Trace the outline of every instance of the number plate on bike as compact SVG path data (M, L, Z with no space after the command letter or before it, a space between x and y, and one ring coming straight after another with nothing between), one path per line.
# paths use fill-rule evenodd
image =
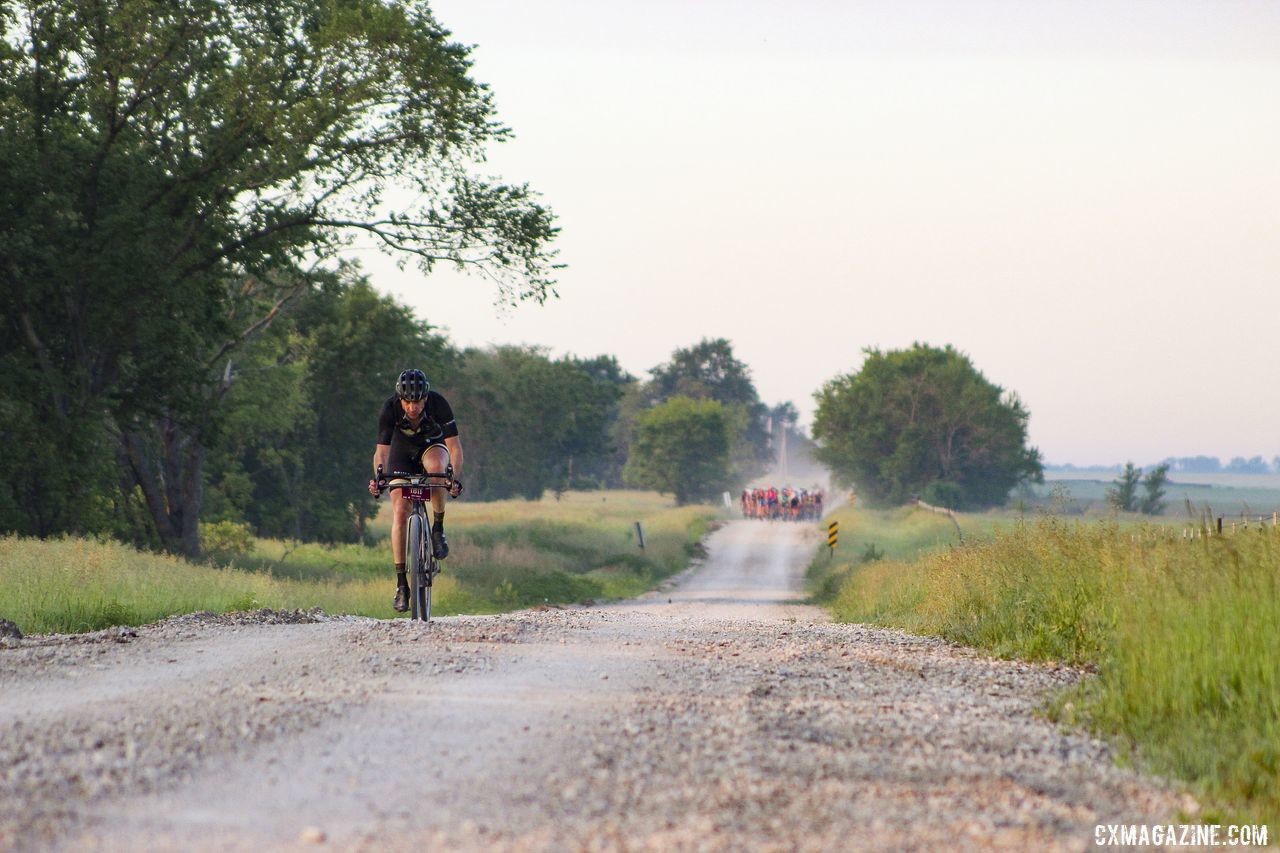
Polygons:
M429 501L431 496L431 488L427 486L411 486L402 489L405 498L411 501Z

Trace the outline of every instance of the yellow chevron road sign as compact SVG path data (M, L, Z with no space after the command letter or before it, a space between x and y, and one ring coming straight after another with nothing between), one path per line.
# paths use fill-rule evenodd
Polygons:
M828 545L830 549L834 549L838 543L839 531L839 525L838 521L832 521L828 527Z

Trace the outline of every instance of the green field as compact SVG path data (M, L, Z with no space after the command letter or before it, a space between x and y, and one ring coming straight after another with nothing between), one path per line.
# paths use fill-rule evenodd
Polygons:
M140 625L172 614L205 610L220 612L267 607L275 609L323 608L327 611L390 618L394 576L389 546L324 545L222 536L222 550L206 563L195 564L170 556L139 552L123 544L72 538L45 540L0 537L0 617L12 620L26 633L88 631L112 625ZM670 500L651 492L566 493L561 500L452 503L447 515L451 553L436 584L434 608L438 614L489 613L538 604L562 604L634 596L685 567L718 510L706 506L674 507ZM642 521L647 548L640 551L633 528L634 521ZM374 521L375 535L388 535L388 521Z
M1114 741L1144 769L1190 781L1209 808L1195 820L1232 819L1280 823L1280 543L1280 530L1269 526L1220 537L1182 539L1180 524L1158 526L1135 522L1065 520L1054 516L960 516L960 524L971 532L964 547L946 539L947 519L915 510L872 512L845 509L836 513L842 522L841 556L833 561L820 553L809 570L812 588L841 621L874 623L941 637L1008 657L1066 662L1096 669L1099 676L1056 702L1054 714L1065 722L1082 723ZM867 543L884 543L885 559L868 560L860 549Z
M1174 472L1165 488L1166 505L1162 518L1172 521L1187 521L1206 514L1238 518L1243 515L1271 517L1272 513L1280 512L1280 474L1186 474ZM1056 513L1100 517L1110 514L1106 493L1119 473L1076 472L1048 469L1045 473L1046 483L1031 487L1027 496L1015 496L1015 503L1022 501L1028 509L1047 508L1057 499ZM1192 514L1188 514L1186 503L1192 504Z

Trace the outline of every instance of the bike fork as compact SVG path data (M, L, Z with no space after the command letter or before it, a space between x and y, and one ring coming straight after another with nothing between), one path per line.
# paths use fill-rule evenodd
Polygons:
M422 599L420 609L420 613L424 614L422 618L424 622L430 624L431 614L432 584L433 580L429 567L425 577L425 584L420 588Z
M421 572L415 593L417 597L417 610L419 619L429 625L431 617L432 586L435 564L435 560L431 538L431 528L427 523L427 519L424 511L421 528L423 532L423 536L420 546L422 555L419 562Z

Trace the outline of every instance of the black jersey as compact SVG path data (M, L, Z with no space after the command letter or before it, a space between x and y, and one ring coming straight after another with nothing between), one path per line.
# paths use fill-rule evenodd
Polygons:
M429 391L422 417L417 426L413 425L403 411L398 397L393 395L384 403L379 418L377 443L381 445L409 445L419 450L425 449L428 445L441 443L444 439L460 435L451 407L445 398L435 391Z

